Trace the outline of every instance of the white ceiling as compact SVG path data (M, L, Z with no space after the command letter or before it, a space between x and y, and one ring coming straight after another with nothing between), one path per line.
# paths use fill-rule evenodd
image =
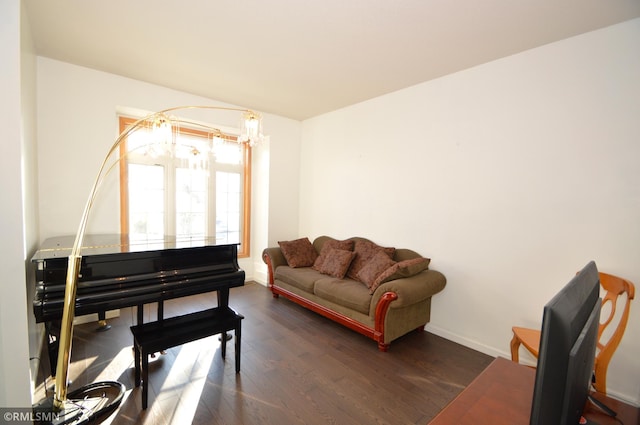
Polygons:
M532 48L640 16L640 0L267 0L25 0L37 54L59 60L266 112L301 120Z

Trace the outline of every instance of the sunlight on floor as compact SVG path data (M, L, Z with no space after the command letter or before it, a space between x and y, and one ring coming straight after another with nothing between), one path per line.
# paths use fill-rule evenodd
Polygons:
M122 375L124 371L128 369L133 366L133 355L131 347L123 347L120 351L114 358L102 371L96 378L96 382L97 381L113 380L113 377Z
M176 348L176 358L172 360L173 354L160 355L150 363L158 362L155 372L151 371L149 378L149 407L145 410L135 410L131 411L132 405L139 406L138 400L127 400L131 397L141 397L141 388L127 388L121 406L102 424L112 424L117 417L120 423L122 419L129 420L133 423L154 424L161 422L181 424L192 423L197 409L210 367L215 355L219 353L220 346L216 336L190 343ZM125 347L118 354L104 369L95 381L111 380L115 377L132 372L127 369L134 369L132 347ZM163 373L163 369L168 369L168 373Z
M132 348L129 346L121 349L120 351L95 379L96 382L105 381L113 381L115 377L121 376L125 371L133 366L133 357ZM122 400L121 405L125 404L132 391L132 388L127 388ZM101 423L105 424L111 424L116 416L116 414L113 414ZM116 412L120 409L118 408Z
M179 393L180 398L171 417L171 422L182 423L191 423L195 414L214 355L218 350L213 348L205 349L215 337L210 337L196 342L183 345L174 363L171 367L171 371L170 375L165 382L181 382L179 374L183 374L187 381L186 385L180 386ZM167 386L163 385L161 392L168 390Z

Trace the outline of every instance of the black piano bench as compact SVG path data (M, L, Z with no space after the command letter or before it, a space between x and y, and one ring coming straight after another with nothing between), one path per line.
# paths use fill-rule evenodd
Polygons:
M148 389L148 355L157 352L216 334L223 334L221 341L221 355L224 360L226 353L226 331L235 330L235 372L239 373L240 365L241 320L245 318L228 307L219 307L185 315L164 319L159 321L146 323L130 327L134 341L135 371L135 386L139 387L142 378L142 408L147 409Z

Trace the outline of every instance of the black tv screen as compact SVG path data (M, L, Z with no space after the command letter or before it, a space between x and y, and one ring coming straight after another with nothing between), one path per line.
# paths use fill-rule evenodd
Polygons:
M572 348L569 357L562 414L562 418L567 418L567 423L579 423L575 419L581 417L589 392L590 384L593 372L598 334L599 320L601 307L601 303L596 303L581 333Z
M579 423L581 413L586 403L590 387L597 340L601 301L599 297L600 285L597 267L593 261L588 264L559 291L544 307L541 338L535 382L530 425L574 425Z

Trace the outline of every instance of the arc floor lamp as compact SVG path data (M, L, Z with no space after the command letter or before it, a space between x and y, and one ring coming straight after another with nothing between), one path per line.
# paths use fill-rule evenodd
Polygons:
M50 423L85 423L103 417L115 410L121 402L125 391L124 384L114 381L95 382L67 394L68 379L73 333L73 322L75 315L75 301L78 281L82 260L81 250L87 224L93 204L99 189L105 178L121 158L116 152L124 141L133 133L140 130L151 131L152 137L150 148L155 152L164 151L169 153L176 148L176 139L172 129L182 125L200 128L216 137L223 134L221 130L204 123L174 116L179 111L195 109L233 111L240 112L242 117L237 142L254 146L262 140L261 117L259 113L246 109L217 106L182 106L167 109L150 114L136 121L119 135L103 160L93 184L80 221L71 252L68 258L63 311L60 334L54 395L33 407L33 411L38 411L41 418L44 411L49 412ZM196 155L202 153L194 149L191 154Z

